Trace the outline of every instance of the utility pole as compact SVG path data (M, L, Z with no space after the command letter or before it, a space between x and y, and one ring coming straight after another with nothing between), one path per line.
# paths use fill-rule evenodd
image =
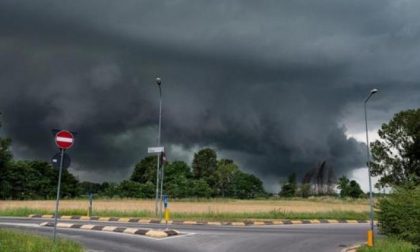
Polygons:
M158 153L157 156L157 161L156 180L156 188L155 207L155 215L158 216L159 193L159 188L160 168L160 157L161 153ZM162 102L162 95L161 84L161 80L158 76L158 78L156 78L156 84L158 85L159 89L159 116L158 135L158 145L156 146L160 146L161 130L161 122Z

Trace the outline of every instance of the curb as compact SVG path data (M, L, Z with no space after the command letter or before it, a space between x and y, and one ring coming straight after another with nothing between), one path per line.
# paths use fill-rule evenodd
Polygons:
M361 247L364 244L355 244L357 245L353 245L345 248L340 251L341 252L357 252L357 249Z
M350 224L369 223L369 220L354 220L332 219L315 219L313 220L281 220L259 221L250 221L230 222L226 222L198 221L168 221L168 224L183 225L213 225L220 226L224 225L231 226L252 226L275 225L282 225L305 224L334 224L341 223ZM117 222L129 223L150 224L163 224L167 223L163 220L151 219L127 218L106 217L88 216L59 216L58 218L62 220L92 220L96 221ZM28 218L54 218L54 215L41 215L31 214Z
M91 230L109 232L126 233L124 234L141 235L156 238L163 238L180 234L177 230L157 230L147 229L129 228L112 226L92 225L88 224L82 225L83 224L65 223L57 223L57 228L67 228L78 229ZM44 222L39 225L41 226L50 227L54 227L54 222Z

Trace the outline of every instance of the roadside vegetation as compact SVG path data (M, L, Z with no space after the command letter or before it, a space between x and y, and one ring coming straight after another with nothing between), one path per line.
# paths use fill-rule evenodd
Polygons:
M377 188L390 187L392 192L378 201L378 211L377 211L379 231L389 237L394 237L378 243L373 247L378 247L378 250L365 250L368 251L409 251L420 250L420 109L403 111L396 114L389 123L383 124L381 128L378 132L380 139L371 144L372 148L372 161L370 165L372 169L372 175L380 177Z
M397 187L392 194L387 197L380 200L379 203L379 207L380 211L378 211L379 228L382 233L410 242L420 247L420 185L413 188L409 187Z
M72 241L58 239L55 245L53 242L53 240L47 237L32 234L24 232L10 229L0 229L0 251L9 252L29 252L27 251L36 252L80 252L84 251L82 246Z
M220 212L216 211L200 212L171 212L171 219L176 220L187 220L208 221L212 221L216 220L221 221L234 221L257 220L269 220L278 219L301 220L321 219L356 220L368 220L368 212L339 211L317 212L289 212L278 210L273 210L266 212ZM151 219L155 218L154 212L150 211L134 210L129 211L107 210L94 210L93 215L101 217L127 217ZM48 210L28 208L17 208L13 209L8 209L0 210L0 216L15 216L26 217L31 214L53 214L53 210ZM60 215L86 216L87 212L86 209L60 209Z
M348 198L344 199L331 197L312 197L307 199L297 198L283 198L243 200L228 198L201 199L197 198L170 200L169 205L172 219L177 220L212 220L219 219L225 221L236 220L259 219L337 219L364 220L368 219L368 203L366 199L354 199ZM94 199L93 204L93 215L104 217L125 217L154 218L154 200L128 199ZM7 216L27 216L30 214L51 214L54 207L55 201L51 200L29 200L27 201L2 201L0 208L0 215ZM60 201L60 215L87 215L88 199L82 200L64 200Z
M406 241L396 238L381 238L383 239L377 239L375 242L375 246L373 247L363 246L360 248L356 250L359 252L416 252L420 248Z

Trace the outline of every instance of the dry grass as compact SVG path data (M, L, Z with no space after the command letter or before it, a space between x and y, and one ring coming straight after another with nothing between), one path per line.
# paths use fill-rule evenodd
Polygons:
M206 213L210 212L231 213L249 213L277 211L303 213L327 212L334 211L351 211L359 213L368 211L368 204L367 200L348 201L329 198L324 199L302 200L301 199L291 200L221 200L199 201L195 202L191 201L185 201L169 202L169 207L172 213ZM93 201L93 210L137 211L154 211L154 200L116 199L106 200L102 199ZM0 201L0 210L16 208L30 208L35 209L50 210L54 209L55 201L51 200L30 200L26 201ZM87 209L88 205L87 200L62 200L60 203L60 209Z

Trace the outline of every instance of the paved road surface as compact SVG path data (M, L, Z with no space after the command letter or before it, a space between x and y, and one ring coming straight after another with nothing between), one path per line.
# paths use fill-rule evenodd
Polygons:
M216 251L221 252L225 251L234 252L256 251L260 252L271 251L285 251L289 252L312 251L328 252L333 251L340 251L343 247L364 241L370 224L302 224L298 225L288 225L266 226L257 227L253 226L242 227L220 226L188 225L172 225L171 228L181 231L186 235L157 239L141 236L74 229L59 229L59 236L65 238L79 241L88 251L95 252L104 251L108 252L155 251ZM52 228L40 227L38 224L46 220L23 218L0 218L0 227L11 227L52 236ZM100 222L102 225L163 228L164 226L158 224L152 225L143 225L132 223ZM88 223L100 223L93 221L66 221L61 222Z

